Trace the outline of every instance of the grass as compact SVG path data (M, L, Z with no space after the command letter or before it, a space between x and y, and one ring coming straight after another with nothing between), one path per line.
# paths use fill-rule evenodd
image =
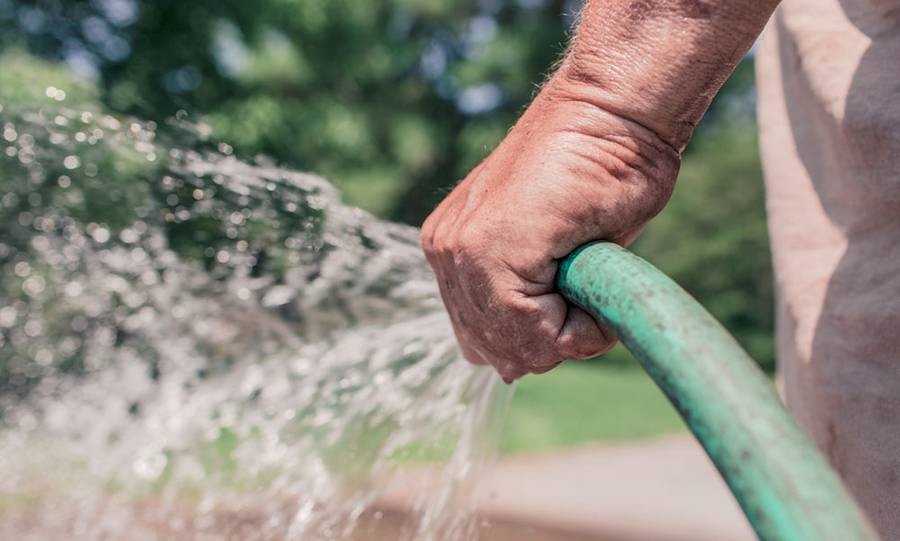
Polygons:
M614 351L611 360L600 359L579 363L571 361L544 375L526 377L521 381L513 399L501 439L501 452L505 454L540 451L597 441L615 441L639 439L687 429L663 394L633 360L622 360L627 354L623 351Z
M550 451L595 442L610 442L645 439L665 434L687 431L685 425L667 399L626 350L621 345L603 358L580 362L568 362L548 373L537 376L527 376L519 381L506 416L492 421L491 433L499 429L499 450L502 455ZM456 436L448 433L446 437L413 443L394 453L393 458L398 463L447 460L456 443Z

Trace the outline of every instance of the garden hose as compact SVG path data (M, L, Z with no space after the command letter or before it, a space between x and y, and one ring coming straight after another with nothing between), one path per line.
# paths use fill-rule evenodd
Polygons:
M591 243L576 250L561 262L556 282L562 294L616 332L624 344L671 401L721 473L761 540L766 541L870 541L878 538L832 468L782 405L773 385L738 343L702 306L672 280L643 259L612 243Z

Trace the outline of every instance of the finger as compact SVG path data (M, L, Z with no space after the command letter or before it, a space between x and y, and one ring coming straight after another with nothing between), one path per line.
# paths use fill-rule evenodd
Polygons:
M487 356L471 343L465 331L454 329L461 353L468 362L478 365L486 365L490 364Z
M506 384L510 384L528 373L520 367L517 363L510 361L506 361L504 362L494 363L494 367L501 378Z
M465 322L459 312L458 294L459 289L455 285L452 277L445 278L438 276L438 288L452 325L453 331L462 356L470 363L479 365L490 364L488 357L475 345L470 332L466 329Z
M542 374L550 371L554 369L558 366L564 361L560 360L550 364L540 366L532 367L529 373L538 374Z
M509 384L521 377L526 373L513 361L501 360L493 353L484 351L479 347L473 343L469 336L468 332L463 329L458 329L454 325L454 332L456 333L457 341L464 358L472 364L479 365L492 365L496 371L504 382Z
M566 357L560 354L556 341L559 336L565 322L567 310L567 303L561 295L554 293L548 293L543 295L531 296L524 295L516 301L513 314L508 318L519 323L506 331L504 337L509 343L516 344L506 357L517 357L517 364L530 373L544 373L559 365Z
M447 208L448 204L440 204L426 219L422 226L420 233L420 244L430 262L433 260L435 245L436 234L438 226L441 222Z
M461 353L464 359L473 364L483 365L490 364L488 357L475 345L470 334L465 328L457 312L456 305L449 302L452 295L451 291L446 291L444 287L438 286L451 321L454 334Z
M588 359L609 351L615 344L617 340L614 334L597 323L593 317L581 308L568 304L565 321L556 340L556 348L560 355L568 359Z

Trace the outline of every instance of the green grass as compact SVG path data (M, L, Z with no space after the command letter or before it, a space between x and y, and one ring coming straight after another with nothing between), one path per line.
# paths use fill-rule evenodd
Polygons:
M502 455L550 451L588 443L636 440L685 431L685 425L667 399L626 350L620 346L603 358L580 362L567 362L547 374L527 376L519 381L505 418L493 420L491 431L499 430L499 450ZM448 433L445 438L427 439L402 448L392 456L399 463L447 460L456 444L456 435Z
M615 351L610 361L602 359L585 362L569 362L544 375L525 377L520 383L512 402L501 440L501 452L505 454L540 451L597 441L614 441L638 439L685 430L684 424L663 394L635 362L622 360L625 351Z

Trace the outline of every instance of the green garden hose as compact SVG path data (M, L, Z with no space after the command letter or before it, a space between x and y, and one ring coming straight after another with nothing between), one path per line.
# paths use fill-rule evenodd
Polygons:
M593 243L577 249L561 263L557 279L559 290L573 303L584 308L614 331L675 406L727 482L760 539L767 541L876 541L877 537L834 471L786 411L769 380L733 338L699 303L655 267L619 246L608 243Z

